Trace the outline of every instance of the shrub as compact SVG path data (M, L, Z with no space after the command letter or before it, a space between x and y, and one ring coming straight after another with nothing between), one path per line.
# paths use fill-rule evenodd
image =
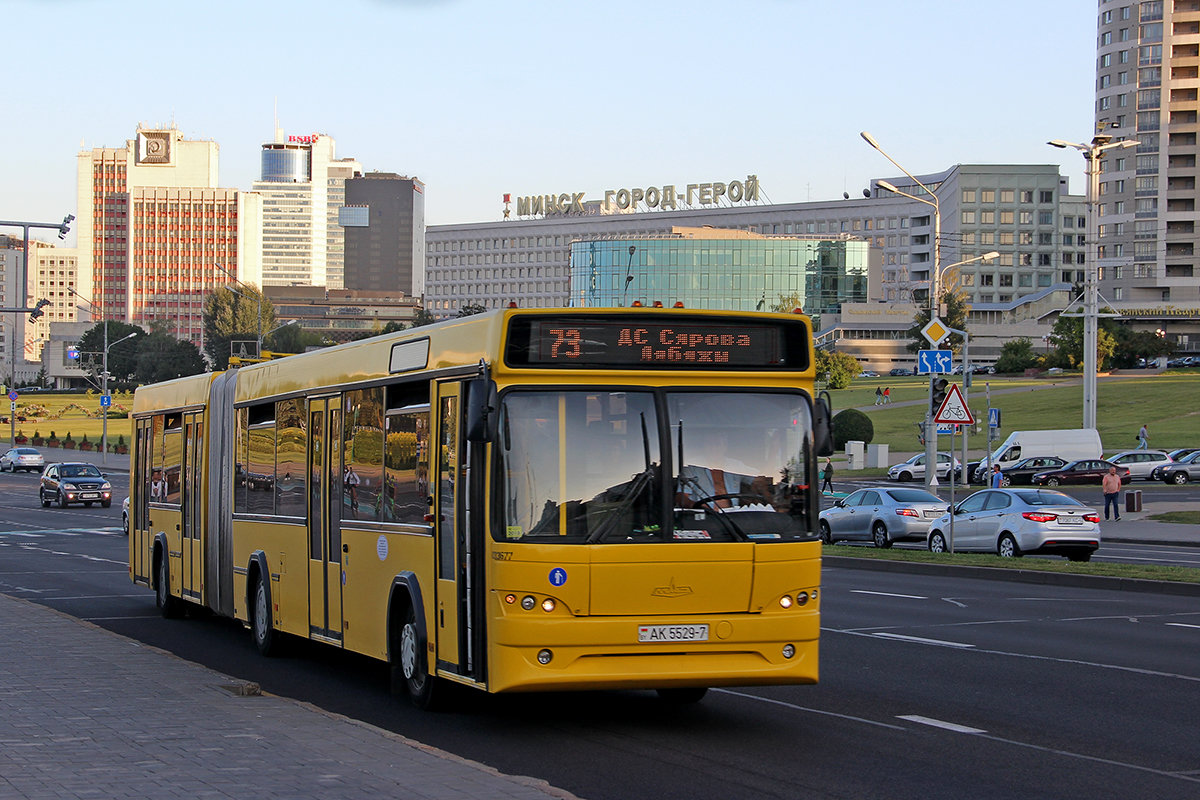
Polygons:
M837 413L832 420L832 431L834 447L839 450L843 449L848 441L861 441L868 445L873 439L874 432L873 424L868 416L863 412L850 408Z

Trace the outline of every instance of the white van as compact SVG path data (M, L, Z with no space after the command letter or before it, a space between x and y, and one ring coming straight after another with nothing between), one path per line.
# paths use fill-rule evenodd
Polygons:
M1057 456L1069 462L1080 459L1099 459L1103 450L1097 429L1059 429L1052 430L1015 431L991 454L991 465L1000 465L1001 471L1026 458L1044 456ZM988 470L988 460L983 459L972 476L975 482L984 483Z

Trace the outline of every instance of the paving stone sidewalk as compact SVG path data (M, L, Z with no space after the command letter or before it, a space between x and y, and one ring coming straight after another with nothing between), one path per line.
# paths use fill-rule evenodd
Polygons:
M36 604L0 594L0 800L55 798L253 798L257 800L325 798L422 798L484 800L574 800L574 795L535 779L504 775L487 767L357 721L273 695L241 696L236 690L244 685L229 677Z

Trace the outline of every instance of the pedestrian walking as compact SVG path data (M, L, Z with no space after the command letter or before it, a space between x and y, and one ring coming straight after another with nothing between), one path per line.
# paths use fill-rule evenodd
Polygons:
M1146 450L1148 447L1148 425L1143 424L1137 435L1138 443L1138 447L1135 449L1142 450Z
M1110 514L1109 508L1111 503L1111 505L1116 521L1121 520L1119 509L1118 500L1121 487L1121 480L1117 473L1117 468L1114 466L1109 468L1108 472L1102 479L1102 490L1105 502L1104 515L1105 513L1105 520L1109 520Z
M821 490L823 494L827 489L830 493L833 491L832 482L833 473L834 471L832 466L831 459L827 457L823 472L823 481Z
M884 387L883 392L883 404L890 404L890 387Z
M879 405L883 404L883 393L881 387L876 387L875 392L875 405Z
M990 477L990 488L1001 488L1003 478L999 464L992 466L992 473Z

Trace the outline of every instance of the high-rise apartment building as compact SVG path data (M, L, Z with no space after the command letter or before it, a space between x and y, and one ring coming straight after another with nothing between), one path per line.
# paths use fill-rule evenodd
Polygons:
M1200 315L1200 264L1197 257L1197 189L1200 122L1200 0L1099 0L1095 103L1096 132L1138 142L1136 148L1112 148L1101 159L1097 204L1099 285L1102 298L1129 316L1140 316L1148 323L1155 323L1154 309L1178 323L1180 310L1192 309L1193 324ZM1184 349L1196 350L1195 331L1189 348L1188 332L1181 329L1172 334Z
M341 210L339 220L345 235L345 288L390 293L394 297L421 297L424 290L425 256L424 184L419 180L390 173L373 172L348 180L345 185L345 205Z
M277 130L275 141L262 146L261 179L253 183L252 190L262 196L262 281L265 286L315 285L342 289L344 266L344 235L338 223L338 211L345 203L345 181L361 172L361 165L353 159L335 159L335 139L324 134L285 136Z
M229 273L250 284L261 281L259 204L256 196L218 187L218 146L215 142L187 140L177 128L153 129L139 127L135 137L122 148L96 148L78 155L78 266L77 291L94 319L117 319L147 327L156 320L168 323L177 336L201 344L203 296L215 287L230 282Z

